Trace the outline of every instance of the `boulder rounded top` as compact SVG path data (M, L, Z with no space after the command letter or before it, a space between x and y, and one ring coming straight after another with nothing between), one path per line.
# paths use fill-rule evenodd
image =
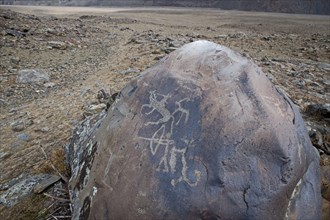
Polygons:
M170 54L125 87L121 92L115 104L94 123L88 120L77 130L69 148L70 163L73 175L70 181L70 187L73 206L73 218L107 219L267 219L299 218L319 219L321 214L321 200L319 176L319 156L311 144L300 113L292 102L275 88L262 72L252 61L225 47L206 41L198 41L186 45Z

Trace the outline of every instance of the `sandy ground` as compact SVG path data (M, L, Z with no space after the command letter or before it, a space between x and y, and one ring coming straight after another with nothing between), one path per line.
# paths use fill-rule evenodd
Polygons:
M110 8L11 6L0 6L1 11L0 84L0 127L1 131L0 144L0 184L5 184L20 176L44 173L56 173L50 164L50 160L63 175L69 175L64 162L63 148L69 141L74 127L87 115L91 114L91 107L99 106L100 102L97 98L97 93L102 89L110 93L118 92L129 80L138 75L172 50L186 43L197 40L206 39L229 47L253 59L277 87L288 94L302 110L311 103L325 104L330 103L329 90L330 80L330 16L298 15L271 13L228 11L214 9L158 8ZM0 203L0 219L28 219L42 218L55 219L58 207L67 207L44 195L32 195L19 200L16 205L9 208ZM20 69L42 69L47 71L50 77L49 84L17 84L17 74ZM326 131L322 133L324 143L329 135L328 131L329 127L328 121L317 121L306 115L306 123L309 127L315 124ZM21 121L25 128L19 131L13 131L13 122ZM330 166L328 156L323 155L323 167ZM63 47L51 47L50 41L60 42ZM27 135L29 140L22 140L22 134ZM41 149L44 149L49 158L46 159ZM0 188L0 192L6 192L8 188ZM11 13L8 9L24 14ZM61 187L65 189L65 182Z

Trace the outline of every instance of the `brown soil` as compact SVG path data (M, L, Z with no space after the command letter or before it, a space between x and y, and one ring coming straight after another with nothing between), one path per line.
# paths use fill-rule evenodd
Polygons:
M69 175L65 163L63 148L69 141L74 127L82 120L88 106L99 103L96 97L98 91L102 89L111 93L117 92L131 79L139 75L147 68L154 64L173 48L195 40L206 39L227 46L252 58L258 64L277 87L286 92L297 105L302 109L310 103L330 103L329 89L330 69L323 64L330 64L330 16L300 15L213 10L209 9L145 8L81 8L0 6L0 136L0 185L24 173L56 173L50 165L50 160L63 175ZM9 209L0 204L0 219L19 219L52 218L51 214L56 208L47 208L53 199L35 194L28 203L26 199ZM49 73L52 86L41 84L21 84L16 82L17 71L22 69L44 69ZM26 122L24 130L19 132L12 131L11 123L19 120ZM59 41L65 43L65 49L49 48L48 41ZM20 140L17 136L24 133L30 138L26 141ZM49 160L45 159L41 147L47 152ZM17 35L8 34L8 30L14 30ZM328 127L327 121L322 126Z

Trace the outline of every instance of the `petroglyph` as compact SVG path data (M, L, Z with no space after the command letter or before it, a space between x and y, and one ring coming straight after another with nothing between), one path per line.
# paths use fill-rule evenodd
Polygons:
M174 110L171 112L167 106L169 101L170 95L164 95L156 93L156 91L151 91L149 97L149 103L141 105L141 115L150 115L155 112L159 114L160 118L156 121L150 121L144 124L145 126L154 125L161 125L152 135L151 137L138 137L141 139L149 142L149 148L152 155L155 156L158 151L161 156L156 171L165 173L178 174L179 177L171 180L172 187L181 182L185 182L190 186L196 186L200 180L201 172L197 170L194 170L195 180L190 180L188 177L188 167L186 157L186 153L192 142L188 140L183 140L184 146L177 147L175 142L172 138L174 127L179 125L181 122L185 124L189 121L189 110L183 107L183 102L189 102L191 99L185 98L174 102L175 106ZM176 169L180 166L179 170Z
M151 125L156 125L163 124L168 122L172 122L170 124L170 132L172 135L173 131L173 127L175 120L175 119L174 115L178 113L180 114L180 116L176 123L176 125L180 125L179 124L183 115L185 116L185 124L188 120L189 116L189 111L183 108L182 106L182 102L189 101L191 101L187 98L185 98L179 101L175 102L176 109L172 113L167 109L166 105L168 100L170 96L168 95L156 94L156 91L150 91L149 100L149 104L143 104L141 108L141 114L143 114L143 110L146 108L150 108L152 109L148 112L144 112L145 115L149 115L156 111L157 113L161 115L161 118L156 121L153 121L145 123L146 126ZM159 100L157 98L159 97L163 97Z
M109 147L109 152L110 156L107 162L107 164L103 174L102 183L108 188L112 191L113 189L106 181L108 173L109 173L110 167L115 157L113 153Z
M156 122L150 122L146 123L146 125L164 123L170 120L172 116L170 112L166 107L166 104L169 97L169 95L164 95L158 94L158 96L162 96L163 98L159 101L157 100L157 96L155 91L150 91L149 100L149 102L151 103L142 105L141 112L142 114L142 111L145 107L150 108L151 108L151 111L144 113L147 115L149 115L155 111L156 111L163 117Z
M141 137L140 138L144 140L149 141L149 147L151 152L154 157L157 152L159 147L165 148L164 149L164 154L161 158L159 164L157 168L157 171L169 172L167 157L168 157L168 149L170 145L174 145L174 141L169 139L165 139L164 136L165 129L165 125L162 125L152 136L151 138L147 138ZM163 169L161 169L161 166L163 166Z
M185 98L177 102L175 102L176 108L176 109L173 113L172 115L174 116L177 112L181 113L180 116L179 120L176 123L176 125L180 125L179 124L183 115L185 115L185 121L183 122L187 123L189 116L189 111L183 108L182 109L181 103L185 101L191 101L187 98Z
M186 147L182 149L178 149L175 147L174 146L171 150L170 155L170 162L171 173L175 173L176 171L176 165L178 164L177 157L178 155L180 160L182 164L181 172L181 176L176 180L172 179L171 184L174 186L178 183L183 181L187 183L188 185L193 186L197 186L198 183L200 179L201 173L200 171L196 170L194 171L196 179L196 181L194 182L190 181L187 175L188 168L186 159L185 155L187 150L187 147Z

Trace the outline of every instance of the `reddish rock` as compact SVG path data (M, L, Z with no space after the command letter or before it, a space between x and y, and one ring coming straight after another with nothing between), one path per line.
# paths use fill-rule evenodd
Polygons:
M198 41L184 46L163 59L155 66L145 71L143 75L129 83L121 92L116 101L108 111L91 120L86 120L81 127L77 129L71 144L68 149L72 175L70 186L73 209L73 219L267 219L321 219L321 201L319 155L312 145L300 114L295 105L284 95L279 93L258 67L253 62L225 47L206 41Z

